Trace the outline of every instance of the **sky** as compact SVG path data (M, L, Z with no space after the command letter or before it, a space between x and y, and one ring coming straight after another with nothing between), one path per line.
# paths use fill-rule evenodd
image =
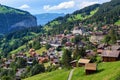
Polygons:
M111 0L0 0L0 4L12 7L23 10L30 12L31 14L35 14L48 13L66 13L64 14L69 13L71 13L75 11L76 10L78 10L85 7L96 3L101 3L99 4L110 1Z

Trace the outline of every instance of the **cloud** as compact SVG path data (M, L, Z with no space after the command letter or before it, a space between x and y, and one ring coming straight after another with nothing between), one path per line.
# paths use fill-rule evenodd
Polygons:
M29 5L25 4L19 7L21 9L29 9L31 7Z
M97 3L99 2L90 2L86 1L81 3L81 8L83 8Z
M42 8L47 11L54 10L59 10L64 9L73 8L75 6L75 2L74 1L71 1L67 2L63 2L59 4L54 6L46 5Z

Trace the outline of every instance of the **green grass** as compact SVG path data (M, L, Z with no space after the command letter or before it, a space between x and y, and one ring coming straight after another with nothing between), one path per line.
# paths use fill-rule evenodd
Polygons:
M23 80L67 80L68 76L70 71L68 70L57 70L55 71L49 72L36 75L32 77L30 77L26 79Z
M25 49L26 46L24 45L10 52L10 54L15 54L23 49Z
M115 21L115 25L116 25L120 26L120 21L119 19L116 23Z
M0 6L0 13L12 13L12 12L21 14L25 14L26 13L21 11L8 7L4 6Z
M82 14L71 15L73 16L70 17L66 19L70 22L77 20L83 20L88 18L92 16L97 12L99 8L97 8L89 13L91 14L89 15L82 16Z
M87 75L85 75L85 71L84 67L76 68L75 69L73 73L72 80L116 80L116 77L120 76L119 74L120 72L120 61L116 61L118 62L106 62L98 64L97 71L95 74ZM24 80L67 80L68 76L70 71L62 70L56 70L56 71L44 73L36 75L32 77L30 77Z
M45 47L42 47L38 50L36 50L36 53L40 54L45 51L47 51Z
M72 80L115 80L115 79L118 73L119 75L120 71L120 67L119 69L120 65L120 61L116 62L112 62L104 63L100 63L98 66L98 72L94 74L90 75L85 75L85 71L84 68L76 68L73 74Z
M57 21L52 21L50 24L51 26L59 24L59 22Z

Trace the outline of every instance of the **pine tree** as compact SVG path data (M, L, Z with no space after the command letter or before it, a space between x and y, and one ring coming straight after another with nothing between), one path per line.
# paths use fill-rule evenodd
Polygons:
M66 68L70 69L68 68L70 68L70 63L72 59L71 56L71 51L67 49L64 49L63 55L62 58L63 67Z

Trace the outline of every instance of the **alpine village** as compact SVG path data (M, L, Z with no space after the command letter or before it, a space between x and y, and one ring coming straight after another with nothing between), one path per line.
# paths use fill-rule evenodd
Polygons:
M32 15L28 12L17 9L0 4L0 80L120 80L120 0L112 0L102 4L95 4L81 9L74 12L70 14L65 14L64 16L55 18L44 25L40 25L38 26L36 21L36 17Z

